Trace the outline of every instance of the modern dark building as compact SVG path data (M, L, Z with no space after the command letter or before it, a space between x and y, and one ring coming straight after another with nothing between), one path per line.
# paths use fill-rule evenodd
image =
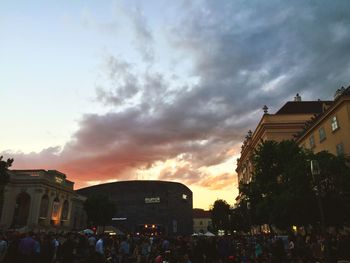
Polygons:
M158 181L151 181L140 180L136 181L124 181L97 185L77 190L78 193L87 197L95 195L107 195L117 206L116 212L111 224L121 229L132 232L153 231L167 235L185 235L192 234L193 228L192 205L192 191L184 185L176 182Z

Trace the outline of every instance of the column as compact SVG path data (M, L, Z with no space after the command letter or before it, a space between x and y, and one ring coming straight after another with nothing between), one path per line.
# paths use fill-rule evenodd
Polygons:
M31 198L30 203L30 208L27 225L30 227L34 227L38 226L39 211L40 211L41 200L43 193L43 189L39 188L34 188L36 189L32 189L27 193L29 194Z
M4 195L4 201L2 217L1 219L0 226L4 226L4 228L8 228L11 226L15 209L16 202L16 198L19 192L19 189L16 189L16 188L9 185L8 184L5 188Z

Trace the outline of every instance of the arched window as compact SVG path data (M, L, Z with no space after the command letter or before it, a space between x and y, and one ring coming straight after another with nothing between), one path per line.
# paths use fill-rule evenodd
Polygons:
M63 206L61 216L61 220L66 220L68 219L69 207L69 203L66 199L63 204Z
M44 219L47 218L49 203L49 199L47 194L43 195L43 196L41 200L41 204L40 206L39 217L40 219Z
M54 200L52 208L51 219L52 220L56 221L59 220L60 204L58 197L57 196Z
M30 203L31 199L28 193L23 192L19 194L18 194L16 198L16 202L15 209L13 217L13 226L16 227L26 226L27 225L27 221L29 214L30 207Z

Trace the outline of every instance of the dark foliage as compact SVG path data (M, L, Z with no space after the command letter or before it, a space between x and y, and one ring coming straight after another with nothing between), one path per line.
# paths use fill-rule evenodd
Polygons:
M349 199L350 187L350 167L347 165L348 161L345 157L338 157L326 152L322 152L314 154L301 148L293 141L284 141L280 142L270 141L265 141L258 146L253 157L253 162L255 169L251 183L239 185L242 199L238 206L242 211L248 207L251 223L256 225L267 224L272 224L280 228L285 229L293 225L314 225L319 223L319 212L317 204L317 195L320 195L325 209L326 223L329 225L342 225L349 221L350 213ZM319 160L321 173L313 178L310 168L310 160Z

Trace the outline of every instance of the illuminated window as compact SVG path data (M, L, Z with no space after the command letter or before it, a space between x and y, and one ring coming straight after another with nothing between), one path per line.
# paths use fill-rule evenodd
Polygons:
M320 142L326 139L326 135L325 131L323 127L322 126L319 130L319 134Z
M59 220L60 206L60 202L57 196L54 200L52 207L51 218L52 221L56 221Z
M309 139L310 147L310 148L314 148L315 146L315 142L314 137L312 134Z
M336 117L335 115L332 119L331 123L332 131L334 131L338 129L339 127L338 122Z

